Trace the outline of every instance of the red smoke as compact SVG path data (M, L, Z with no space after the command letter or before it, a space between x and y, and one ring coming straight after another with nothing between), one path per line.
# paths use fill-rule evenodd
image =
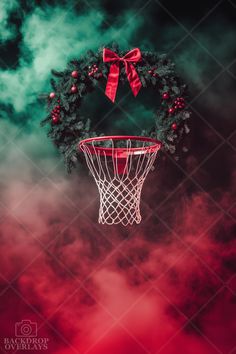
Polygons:
M222 188L217 188L217 203L213 201L212 196L197 188L193 181L186 181L172 194L165 189L159 194L160 186L149 188L150 182L155 180L161 183L166 177L161 165L157 174L153 173L145 187L142 207L143 219L141 224L131 228L100 226L96 220L98 201L93 180L84 177L66 182L55 183L49 179L43 179L18 203L12 199L12 190L17 190L14 181L4 194L1 222L1 257L0 261L1 283L1 316L0 327L2 352L4 353L4 337L14 337L15 322L29 320L38 324L38 336L49 338L47 353L132 354L155 353L172 354L197 354L232 353L236 347L235 294L236 289L235 272L235 224L230 194ZM233 173L228 180L228 191L233 187ZM226 214L220 207L229 209ZM167 162L166 171L171 171ZM24 195L19 189L17 195Z

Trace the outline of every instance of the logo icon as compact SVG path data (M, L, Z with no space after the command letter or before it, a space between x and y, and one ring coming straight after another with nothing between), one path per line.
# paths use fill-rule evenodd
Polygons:
M20 322L15 323L15 336L18 337L36 337L37 335L37 324L38 323L32 322L29 320L23 320Z

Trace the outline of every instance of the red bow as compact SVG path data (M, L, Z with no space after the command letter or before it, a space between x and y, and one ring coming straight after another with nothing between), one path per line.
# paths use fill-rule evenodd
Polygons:
M125 65L126 74L131 87L131 89L135 97L137 95L142 85L139 78L135 68L132 63L137 63L141 58L141 53L138 47L128 52L125 56L121 58L115 53L109 49L105 48L103 50L103 62L111 62L111 65L107 83L105 93L108 97L113 103L115 101L116 93L118 85L120 68L118 62L123 61Z

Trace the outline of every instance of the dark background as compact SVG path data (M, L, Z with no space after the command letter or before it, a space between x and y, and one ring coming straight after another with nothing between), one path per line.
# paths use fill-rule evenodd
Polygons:
M236 289L235 202L236 98L236 25L236 1L151 1L3 1L0 5L1 25L0 92L0 236L1 240L0 277L1 294L0 343L2 353L14 353L15 349L6 350L3 338L15 338L15 323L29 319L37 325L38 335L49 339L47 353L132 354L155 353L174 354L190 354L235 353L236 349L235 293ZM191 132L186 143L190 150L177 161L168 154L149 175L143 190L141 207L143 220L140 225L130 227L98 225L97 220L99 201L95 183L88 175L86 165L77 169L70 175L66 174L61 157L46 136L46 131L38 127L46 112L37 99L39 93L50 92L50 69L64 69L68 60L82 54L88 49L95 49L115 39L123 49L134 47L166 53L175 61L177 71L189 85L190 95L189 103L192 111ZM123 104L136 123L121 114L115 117L111 114L106 117L106 128L137 132L147 123L153 107L143 104L142 99L130 97ZM90 108L91 112L106 111L105 101L100 93Z

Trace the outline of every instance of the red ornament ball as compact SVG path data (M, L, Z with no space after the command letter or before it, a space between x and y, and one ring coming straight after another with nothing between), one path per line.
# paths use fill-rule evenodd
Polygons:
M175 123L174 122L171 126L172 130L177 130L177 124Z
M171 108L168 109L169 114L173 114L175 110L172 106Z
M162 97L164 100L168 100L170 97L170 96L168 92L164 92L162 95Z
M77 72L76 70L72 72L71 75L73 78L78 78L79 74L78 75L78 70Z
M52 99L57 95L53 92L51 92L49 96L50 98L51 99Z
M59 122L59 116L57 115L53 115L52 120L53 123L56 124Z
M77 91L77 86L73 85L71 88L71 93L76 93Z

